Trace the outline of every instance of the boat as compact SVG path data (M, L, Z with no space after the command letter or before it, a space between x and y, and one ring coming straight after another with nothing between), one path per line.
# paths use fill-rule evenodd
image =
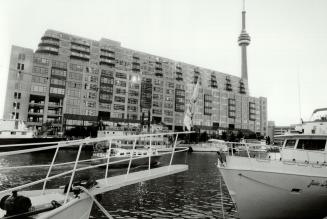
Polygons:
M327 214L327 142L327 117L325 116L318 120L301 123L301 133L288 133L276 137L283 140L283 145L280 152L280 158L276 159L267 156L255 157L250 155L248 144L244 149L246 156L236 153L232 150L219 156L217 165L229 191L232 200L236 203L239 215L241 219L278 218L288 218L297 219L308 218L312 219L319 218L324 218ZM233 147L231 142L228 147Z
M221 150L226 152L227 150L227 145L225 141L224 140L214 139L209 139L208 142L196 144L189 145L189 151L194 152L217 152Z
M105 163L108 157L110 156L110 160L115 163L110 166L114 168L119 168L128 166L129 164L129 159L131 156L135 158L131 164L132 167L146 165L148 165L149 161L151 166L157 165L159 164L159 160L162 155L159 155L158 150L152 147L153 148L147 148L141 147L143 148L135 148L133 151L133 148L114 148L108 149L103 152L99 151L94 151L92 157L92 164L97 165L103 163ZM122 161L117 163L116 162L116 161ZM99 158L101 159L96 159Z
M14 151L2 152L0 156L15 156L36 151L55 149L51 164L8 167L1 167L1 170L20 168L41 168L48 167L47 173L45 178L30 182L0 191L0 205L2 212L3 218L9 218L60 219L64 218L77 219L88 219L94 202L107 218L112 218L107 210L101 205L97 199L97 195L129 185L185 171L189 168L184 164L173 164L174 154L178 152L174 150L165 154L170 157L166 165L161 165L153 168L150 161L146 168L139 168L131 169L133 161L138 159L137 157L129 156L127 170L122 174L112 176L107 172L113 165L122 161L112 161L110 156L103 158L96 158L105 160L107 161L96 165L79 165L82 164L89 164L92 159L80 160L81 150L85 147L101 142L108 141L110 147L112 141L119 139L119 136L106 136L72 141L58 142L56 146L51 146ZM77 147L78 151L74 162L58 163L56 161L58 151L71 146ZM74 180L80 171L97 168L104 165L105 169L104 175L98 179ZM125 138L133 141L135 146L136 141L142 138L150 138L154 135L167 135L174 136L176 142L179 135L187 134L192 132L174 132L169 133L134 135L125 136ZM62 183L65 179L69 179L67 184L56 188L48 188L48 182L55 179L59 179ZM62 172L53 172L56 166L70 165L71 169L62 169L61 167ZM37 185L43 189L28 189ZM152 153L148 153L148 160L151 160ZM132 152L136 151L134 146ZM175 143L174 149L177 147Z
M52 145L56 145L58 141L65 140L60 137L44 137L36 136L34 130L28 129L24 121L20 120L12 119L5 120L1 119L0 122L0 152L11 150L16 150L47 146ZM19 145L20 146L14 147L6 147L9 145Z
M133 126L130 125L126 126L116 126L117 124L110 123L111 125L102 130L98 130L97 135L99 137L105 137L116 136L117 138L111 142L113 148L132 149L134 143L132 140L124 138L127 136L142 134L152 134L150 138L145 138L137 140L135 144L135 149L142 149L151 147L152 149L157 151L161 153L162 152L167 152L172 150L173 146L172 136L161 135L160 133L169 133L169 131L163 123L156 124L142 125L137 124ZM94 147L94 153L99 155L98 152L102 153L109 148L109 142L98 142ZM177 146L179 145L180 141L177 141ZM160 135L155 135L157 133Z

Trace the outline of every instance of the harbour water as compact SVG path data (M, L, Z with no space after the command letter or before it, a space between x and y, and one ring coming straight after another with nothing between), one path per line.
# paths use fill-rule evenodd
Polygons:
M102 195L102 199L100 202L110 213L115 218L237 218L237 213L234 205L231 200L226 187L221 178L218 170L215 165L217 158L215 153L177 153L174 158L174 163L189 164L189 170L181 173L124 187L117 190L108 192ZM41 167L37 169L3 169L7 167L30 164L30 165L50 163L53 153L38 152L24 155L5 157L0 158L0 185L1 189L10 187L40 179L46 175L47 171L47 167ZM105 170L104 167L83 172L76 175L75 179L90 177L98 178L104 175ZM61 151L56 162L72 161L76 155L77 151ZM70 176L68 174L64 179L52 181L47 184L47 188L55 188L68 182ZM92 211L91 218L105 218L101 211L94 207ZM54 168L53 174L55 174L72 168L72 165ZM109 175L115 175L123 173L127 169L113 169L109 171ZM86 159L91 156L90 152L82 152L81 159ZM160 163L165 163L169 162L170 156L163 156ZM42 185L35 187L40 189Z

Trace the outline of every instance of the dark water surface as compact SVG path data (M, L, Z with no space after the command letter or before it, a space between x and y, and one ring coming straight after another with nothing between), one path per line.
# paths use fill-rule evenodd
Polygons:
M215 153L176 153L174 159L174 163L190 165L188 171L124 187L117 190L108 192L102 195L102 199L100 203L105 207L114 218L238 218L224 182L220 191L220 173L215 165L217 157ZM47 173L47 168L43 167L36 169L11 169L7 170L2 168L12 166L50 163L54 152L48 153L42 152L4 157L0 157L0 186L1 190L11 187L34 181L45 177ZM105 173L105 168L96 168L98 169L87 170L77 174L75 179L87 176L91 176L97 178L102 178ZM59 151L57 162L74 161L77 151ZM56 188L69 182L70 174L58 180L53 180L48 183L46 188ZM94 205L91 218L105 218L102 212ZM66 170L71 169L74 165L55 167L52 174L56 174ZM109 175L115 175L124 173L127 169L114 169L109 171ZM164 155L161 159L162 165L169 163L170 157ZM91 157L90 152L82 152L81 159L86 159ZM31 188L38 189L43 185L38 185ZM89 164L83 164L79 166L84 166ZM138 170L140 168L135 168L134 171Z

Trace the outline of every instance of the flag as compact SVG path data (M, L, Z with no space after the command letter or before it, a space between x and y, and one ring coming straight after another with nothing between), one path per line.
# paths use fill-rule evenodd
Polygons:
M198 79L194 89L190 100L189 101L188 105L187 105L184 117L184 127L186 127L188 131L191 131L191 128L193 125L192 119L193 117L195 106L195 104L197 100L199 92L199 79Z

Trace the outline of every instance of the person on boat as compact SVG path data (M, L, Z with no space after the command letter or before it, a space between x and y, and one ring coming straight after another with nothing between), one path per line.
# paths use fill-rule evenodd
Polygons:
M217 150L218 159L222 166L224 166L224 164L225 164L227 160L226 161L226 156L221 147L218 152Z

